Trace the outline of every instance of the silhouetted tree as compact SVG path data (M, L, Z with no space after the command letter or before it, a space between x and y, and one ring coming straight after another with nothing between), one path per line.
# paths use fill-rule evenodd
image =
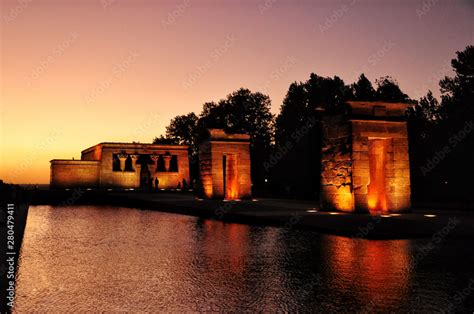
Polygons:
M375 89L374 89L372 84L362 72L357 82L351 85L352 92L353 98L354 100L363 101L371 101L375 99L376 94Z
M380 78L376 80L377 88L375 98L377 100L389 102L410 102L409 96L402 92L396 80L389 76L385 76Z
M457 58L451 61L455 73L455 77L446 77L440 81L441 103L436 100L430 92L417 103L409 112L410 157L412 180L412 192L415 200L443 201L458 202L453 206L459 206L460 201L473 201L470 182L474 171L472 163L474 159L474 129L474 95L474 46L467 46L464 51L457 52Z
M295 82L291 84L280 109L280 114L276 117L275 130L275 137L277 145L280 144L289 139L292 133L303 125L309 114L308 102L309 102L307 89L306 88L306 84Z
M430 190L429 186L433 184L431 176L427 177L425 172L421 170L426 166L427 159L432 152L433 148L436 144L436 139L432 135L441 118L439 102L433 96L432 92L428 91L427 95L423 97L413 106L407 110L408 122L408 129L411 171L411 181L413 200L421 199L426 190Z
M461 51L456 52L456 58L451 61L451 64L455 73L455 77L446 77L440 81L441 97L441 105L444 117L434 135L438 142L437 148L450 146L450 153L440 162L438 171L439 175L437 182L444 186L443 192L452 200L471 200L471 206L474 199L471 186L472 177L474 174L474 166L472 162L474 159L474 122L474 46L470 45Z
M322 106L325 108L330 110L343 104L347 99L347 97L350 92L350 88L344 84L343 80L336 76L332 78L328 77L322 77L312 73L309 80L305 83L308 94L308 108L312 113L317 108Z
M429 90L426 96L422 97L416 104L408 109L408 114L409 118L416 122L416 123L420 129L425 129L439 122L443 119L444 115L441 104L438 101L432 94L431 90ZM425 135L421 138L426 137Z
M177 116L171 120L170 124L166 128L166 138L167 138L180 145L189 145L191 155L195 155L197 151L197 144L198 122L198 118L195 113L189 113L186 115L181 115Z
M303 83L295 82L291 84L281 107L280 112L276 119L276 141L281 143L289 139L295 130L299 129L307 123L308 118L314 116L317 108L321 108L330 109L342 105L351 93L350 87L346 86L340 78L336 76L332 78L319 76L311 72L309 80Z
M158 136L160 137L155 137L152 142L154 144L172 145L176 145L178 143L171 139L166 137L162 135Z
M474 46L470 45L465 48L465 50L456 52L457 58L452 60L451 64L456 75L453 78L447 77L440 81L440 84L442 104L447 114L451 114L455 111L459 111L466 110L472 113L474 95Z
M259 92L252 93L250 90L242 88L228 95L225 99L220 100L217 104L213 102L209 102L204 104L199 123L204 127L209 128L222 128L229 133L245 133L250 135L252 146L258 145L270 146L273 136L273 114L270 113L271 102L269 97Z

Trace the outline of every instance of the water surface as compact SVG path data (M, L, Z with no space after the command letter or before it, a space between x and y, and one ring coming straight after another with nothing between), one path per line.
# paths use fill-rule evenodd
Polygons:
M161 311L166 312L213 311L264 312L286 311L321 312L438 311L451 309L473 313L474 303L474 284L469 288L470 280L474 278L474 256L472 244L468 241L444 241L427 252L421 249L430 244L430 239L381 241L366 240L324 235L309 231L225 223L186 216L128 208L89 206L54 207L50 206L32 206L29 212L17 282L17 295L15 310L19 312L32 311Z

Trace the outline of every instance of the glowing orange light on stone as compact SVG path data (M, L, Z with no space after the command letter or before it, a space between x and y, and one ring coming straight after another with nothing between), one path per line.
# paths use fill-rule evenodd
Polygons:
M373 139L369 141L369 157L370 179L370 183L368 186L368 206L370 213L374 213L387 212L387 200L385 188L385 184L386 170L385 172L386 163L387 141L383 139Z
M212 186L212 177L211 173L201 173L201 180L203 192L203 196L206 198L211 198L212 196L213 191Z
M226 167L225 175L226 185L225 198L229 200L235 200L239 198L238 189L238 184L237 161L235 155L226 155L226 163L225 167Z
M346 212L352 212L353 210L353 196L348 186L343 186L345 187L340 187L339 190L340 190L336 197L336 201L338 205L336 209Z

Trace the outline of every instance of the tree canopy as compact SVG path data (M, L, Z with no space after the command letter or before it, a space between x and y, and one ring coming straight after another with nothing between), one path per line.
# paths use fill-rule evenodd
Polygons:
M174 141L174 140L167 137L163 135L158 136L160 137L155 137L152 142L154 144L172 145L178 144Z
M247 89L242 88L230 94L225 98L220 100L218 103L212 102L205 103L199 118L199 124L201 128L221 128L230 133L245 133L250 135L252 146L260 145L264 147L270 147L273 137L273 131L274 115L270 112L271 104L270 97L259 92L254 93Z
M474 139L471 126L474 120L474 46L467 46L465 50L456 52L456 58L450 62L455 73L454 77L445 77L440 81L441 103L436 99L430 91L408 112L409 119L410 155L410 160L412 172L412 183L414 195L418 197L433 198L433 195L455 200L472 198L472 193L470 187L470 176L466 176L467 173L474 173L472 162L474 158ZM433 164L433 158L441 151L450 151Z
M303 126L309 118L315 115L317 108L322 107L329 109L335 108L343 104L350 94L350 87L346 86L343 81L338 76L330 77L324 77L311 73L309 79L305 82L295 82L291 84L280 108L280 113L276 119L275 135L277 144L286 141L297 130Z
M408 95L402 92L396 80L389 76L385 76L380 78L376 80L377 89L375 95L375 99L377 100L389 102L403 102L407 103L410 102Z
M362 72L357 82L353 83L351 86L353 99L355 100L366 101L371 101L375 99L376 97L376 92L372 84Z
M472 112L473 103L472 102L474 98L474 46L470 45L465 48L465 50L456 52L456 58L451 61L451 64L455 73L455 77L446 77L440 81L441 99L447 113L457 110L467 110Z

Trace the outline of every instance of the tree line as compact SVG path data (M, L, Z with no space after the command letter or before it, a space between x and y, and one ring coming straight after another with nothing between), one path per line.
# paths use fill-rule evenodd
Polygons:
M451 63L455 76L443 78L439 83L441 99L436 99L431 91L419 100L412 99L402 91L394 78L387 76L375 80L375 85L362 73L354 84L346 84L339 76L325 77L312 73L306 82L294 82L290 85L277 116L270 113L271 101L268 95L241 88L218 101L205 103L200 114L191 113L175 116L166 128L166 133L154 139L152 143L189 145L190 152L191 177L198 178L198 150L208 128L221 128L230 133L245 133L250 135L250 145L253 191L256 195L271 194L289 197L318 198L319 192L321 129L317 112L320 108L331 109L340 107L348 100L396 102L411 103L407 112L410 147L410 157L413 198L423 200L435 195L441 200L472 200L468 181L474 173L474 147L471 133L474 129L474 46L469 45L462 51L458 51Z

